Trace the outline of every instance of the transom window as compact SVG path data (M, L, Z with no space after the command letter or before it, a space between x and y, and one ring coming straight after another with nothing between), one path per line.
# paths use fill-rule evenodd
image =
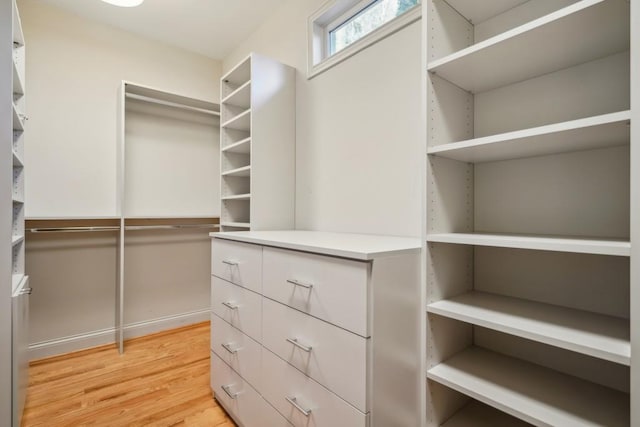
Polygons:
M420 18L420 0L331 0L309 18L309 78L327 69L366 47L389 35Z

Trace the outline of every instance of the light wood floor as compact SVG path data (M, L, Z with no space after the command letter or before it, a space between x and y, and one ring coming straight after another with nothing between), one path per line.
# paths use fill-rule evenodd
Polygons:
M209 384L209 322L126 341L124 355L119 355L115 346L106 346L33 362L30 368L27 401L23 419L23 426L127 426L170 426L231 427L235 425L213 399Z

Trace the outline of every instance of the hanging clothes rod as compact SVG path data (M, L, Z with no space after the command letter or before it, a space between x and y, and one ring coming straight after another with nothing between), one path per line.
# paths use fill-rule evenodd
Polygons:
M139 225L125 226L125 230L129 230L133 231L138 230L160 230L183 229L204 229L219 228L219 224L179 224L175 225Z
M220 116L220 112L203 108L195 107L175 102L167 101L145 96L131 93L126 93L125 96L132 99L176 108L192 111L215 116Z
M67 233L90 232L99 232L116 231L120 230L120 227L114 226L86 226L84 227L52 227L32 228L28 228L25 230L34 233L60 233L62 232Z

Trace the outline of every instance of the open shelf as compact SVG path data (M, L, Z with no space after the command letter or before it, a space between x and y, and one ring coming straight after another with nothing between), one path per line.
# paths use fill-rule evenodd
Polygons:
M484 0L480 1L474 0L446 0L449 5L469 21L475 23L480 23L505 11L520 5L530 0Z
M13 62L12 60L13 68L13 94L18 95L24 95L24 86L17 67L15 60Z
M528 427L532 425L506 414L490 406L481 403L477 401L472 401L455 414L442 425L442 427Z
M620 145L629 144L630 138L630 127L631 111L623 111L543 126L463 141L435 146L428 149L428 154L436 155L460 161L471 163L478 163L544 155L583 150L602 148Z
M22 281L24 280L25 276L24 274L12 274L12 290L14 290L18 289Z
M247 194L243 194L228 196L224 196L220 199L225 200L250 200L251 196L251 194L249 193Z
M22 119L20 114L18 112L15 104L12 105L13 121L13 130L16 131L23 131L24 129L23 119Z
M22 235L18 235L20 236L12 236L12 246L14 246L20 243L24 240L24 236Z
M580 310L487 293L472 291L450 299L438 301L427 306L428 312L506 333L621 364L630 365L631 352L629 320Z
M225 75L221 79L223 83L226 83L236 87L236 88L241 86L250 80L251 76L251 56L249 56L240 63L232 69Z
M228 227L245 228L250 228L250 223L244 222L223 222L219 224L224 227Z
M232 176L237 177L248 177L250 176L251 166L249 165L250 166L246 166L234 169L228 171L222 172L221 176L230 177Z
M251 138L249 137L229 145L221 149L222 152L226 152L240 154L250 154L251 142Z
M499 247L564 252L619 256L630 256L631 245L629 241L582 238L576 237L569 238L529 235L507 234L472 233L436 233L427 235L427 242Z
M538 425L560 426L583 425L605 425L609 427L630 425L629 395L621 392L540 366L476 347L471 347L428 370L427 375L430 379L528 422Z
M14 45L20 46L24 46L24 37L20 18L18 12L17 8L14 3L13 12L13 41Z
M251 105L251 81L249 80L222 100L222 103L238 107L245 108L249 108Z
M534 77L580 64L629 49L629 3L622 1L594 0L583 0L562 9L429 63L426 69L470 92L477 93L529 79Z
M247 109L247 110L237 115L231 119L222 124L221 127L231 129L239 130L244 131L250 131L251 113L251 109Z
M16 167L23 167L24 165L22 161L18 155L15 151L12 151L13 162L13 166Z

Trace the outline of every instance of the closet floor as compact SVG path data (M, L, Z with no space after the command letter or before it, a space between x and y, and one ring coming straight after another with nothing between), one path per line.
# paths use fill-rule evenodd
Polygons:
M212 397L209 383L210 347L210 326L207 322L126 341L124 354L120 355L113 345L105 346L31 362L29 370L29 385L22 426L147 426L234 427L234 423Z

